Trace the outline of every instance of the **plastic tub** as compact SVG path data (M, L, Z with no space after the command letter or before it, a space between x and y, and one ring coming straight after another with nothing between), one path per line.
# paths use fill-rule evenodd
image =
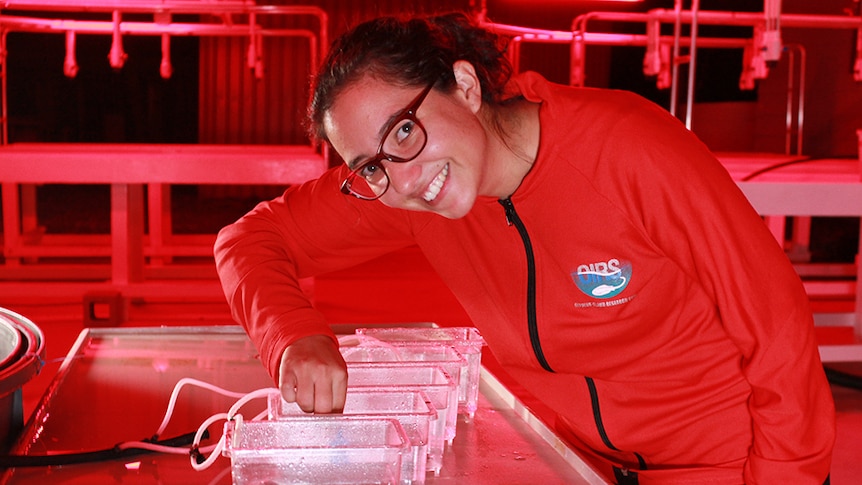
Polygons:
M256 485L274 483L285 485L309 484L340 485L398 484L401 480L401 455L409 452L409 442L403 429L397 420L384 418L367 419L316 415L266 421L230 421L225 424L225 447L223 454L230 457L234 485Z
M437 417L437 413L425 393L419 390L395 390L379 387L374 388L348 388L343 415L348 417L389 418L398 420L405 432L412 450L410 454L402 456L401 471L401 484L421 484L425 482L426 465L429 454L429 432ZM302 411L297 404L284 401L279 394L273 394L269 401L270 417L276 419L288 418L299 419L309 415Z
M435 410L437 417L431 424L429 431L428 459L426 469L438 475L442 468L442 460L446 442L452 443L456 433L458 398L457 384L443 369L438 366L421 363L381 363L348 363L348 389L373 389L383 386L387 389L395 391L406 390L419 390L425 393Z

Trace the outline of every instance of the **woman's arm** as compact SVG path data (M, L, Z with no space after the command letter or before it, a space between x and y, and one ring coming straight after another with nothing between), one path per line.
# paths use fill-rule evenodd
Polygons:
M338 192L343 170L334 168L315 181L289 188L281 197L260 204L240 219L220 231L214 249L216 268L234 319L242 325L259 351L263 363L276 382L280 382L285 397L294 398L307 410L323 405L331 399L336 410L343 399L337 391L333 398L316 394L311 398L310 389L321 388L321 378L331 385L331 381L346 380L343 362L337 354L337 341L322 314L316 310L299 283L301 279L354 265L411 244L412 238L407 218L402 212L386 208L380 203L354 200Z

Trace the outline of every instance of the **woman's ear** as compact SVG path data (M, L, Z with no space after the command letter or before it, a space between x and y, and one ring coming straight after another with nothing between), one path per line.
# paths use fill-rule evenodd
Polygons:
M482 92L480 82L476 74L474 66L469 62L462 60L458 60L453 65L453 73L455 78L457 91L474 113L478 112L482 105Z

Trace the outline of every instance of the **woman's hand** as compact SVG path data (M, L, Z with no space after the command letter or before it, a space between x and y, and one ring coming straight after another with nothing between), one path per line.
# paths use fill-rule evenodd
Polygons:
M345 405L347 385L347 367L336 343L329 337L321 335L301 338L286 348L282 355L279 371L279 388L284 399L289 402L295 402L304 412L325 413L342 412Z

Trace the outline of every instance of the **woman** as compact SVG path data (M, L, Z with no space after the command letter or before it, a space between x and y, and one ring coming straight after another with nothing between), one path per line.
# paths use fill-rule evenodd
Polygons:
M620 483L823 483L827 479L834 436L834 408L814 342L812 318L801 283L776 242L721 165L699 141L666 112L631 93L558 86L531 72L513 76L496 37L459 14L404 20L385 18L363 23L335 42L315 82L309 111L312 134L330 143L346 162L315 181L288 189L282 197L262 204L219 234L215 252L220 276L235 318L245 327L285 397L311 412L338 412L344 405L347 371L329 327L301 293L297 279L343 268L416 244L454 292L507 372L558 414L557 432Z

